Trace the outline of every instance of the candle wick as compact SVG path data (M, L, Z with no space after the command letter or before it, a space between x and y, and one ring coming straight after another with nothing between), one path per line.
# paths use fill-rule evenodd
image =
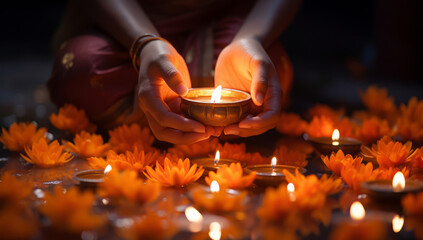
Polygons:
M214 165L217 165L218 161L216 158L214 161Z

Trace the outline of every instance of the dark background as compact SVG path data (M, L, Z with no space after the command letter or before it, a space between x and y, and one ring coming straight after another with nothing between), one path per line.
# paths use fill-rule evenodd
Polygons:
M358 92L371 84L386 87L397 103L407 102L411 95L423 99L422 73L421 20L422 1L416 0L399 1L395 0L382 0L378 1L364 0L359 1L355 0L343 1L335 0L319 1L305 0L297 16L280 38L292 60L294 67L294 87L292 93L291 111L302 112L317 102L326 103L334 107L343 106L352 109L363 107L360 102ZM66 5L64 1L22 1L2 4L0 15L0 125L5 126L16 120L35 120L47 125L46 117L55 109L49 101L47 92L44 85L49 76L53 60L53 54L51 48L51 38L60 21Z

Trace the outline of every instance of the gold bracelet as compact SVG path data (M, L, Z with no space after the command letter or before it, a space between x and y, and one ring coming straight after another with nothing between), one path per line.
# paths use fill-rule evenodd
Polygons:
M166 39L160 37L154 36L151 34L146 34L142 36L141 36L136 39L132 45L130 50L130 54L133 66L136 71L139 71L140 63L139 56L140 58L140 53L143 47L148 43L155 40L161 40L166 42L170 44Z

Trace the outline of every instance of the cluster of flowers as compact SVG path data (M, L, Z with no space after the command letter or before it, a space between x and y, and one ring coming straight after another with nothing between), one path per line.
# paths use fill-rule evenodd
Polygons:
M308 122L299 115L294 113L281 113L280 120L276 130L283 134L293 136L298 136L306 132L311 137L330 137L334 129L339 129L341 136L358 138L365 144L373 143L378 139L384 136L399 136L404 140L423 141L423 116L421 113L423 110L423 100L419 100L415 97L411 98L407 105L402 104L398 108L394 103L394 99L389 96L386 89L374 86L370 86L365 92L360 92L361 99L367 110L357 111L353 112L353 117L349 118L344 115L345 110L341 109L335 110L326 105L318 104L309 110L306 115Z

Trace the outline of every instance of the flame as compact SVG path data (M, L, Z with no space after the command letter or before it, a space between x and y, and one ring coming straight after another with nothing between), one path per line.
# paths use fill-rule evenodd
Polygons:
M338 129L336 129L333 131L332 138L332 145L337 146L339 145L339 141L338 141L340 137L340 134Z
M221 236L221 225L217 222L212 222L209 227L210 231L209 229L209 237L213 240L220 240Z
M287 191L289 194L289 198L291 202L294 202L296 200L295 191L295 187L293 183L289 183L287 186Z
M395 233L396 233L400 232L404 224L404 218L399 216L400 215L395 215L392 220L392 228L394 232Z
M196 223L202 222L203 221L203 217L201 213L196 209L193 207L187 207L185 210L185 215L189 222Z
M295 191L295 187L293 183L289 183L287 186L287 190L289 193L293 193Z
M104 171L104 175L105 174L109 173L112 169L112 167L109 163L109 165L107 165Z
M220 188L220 187L217 181L213 180L210 185L210 188L211 192L219 192Z
M354 220L360 220L364 219L365 215L365 210L363 206L359 201L354 201L350 208L350 217Z
M220 152L221 151L217 150L215 156L214 163L215 165L219 162L220 158Z
M277 160L276 157L273 157L271 161L271 166L274 171L277 164Z
M392 181L392 185L394 190L394 192L400 192L404 190L405 186L405 178L402 172L400 171L398 171L394 176Z
M222 87L220 84L213 92L211 98L211 102L214 103L219 103L221 98L221 93Z

